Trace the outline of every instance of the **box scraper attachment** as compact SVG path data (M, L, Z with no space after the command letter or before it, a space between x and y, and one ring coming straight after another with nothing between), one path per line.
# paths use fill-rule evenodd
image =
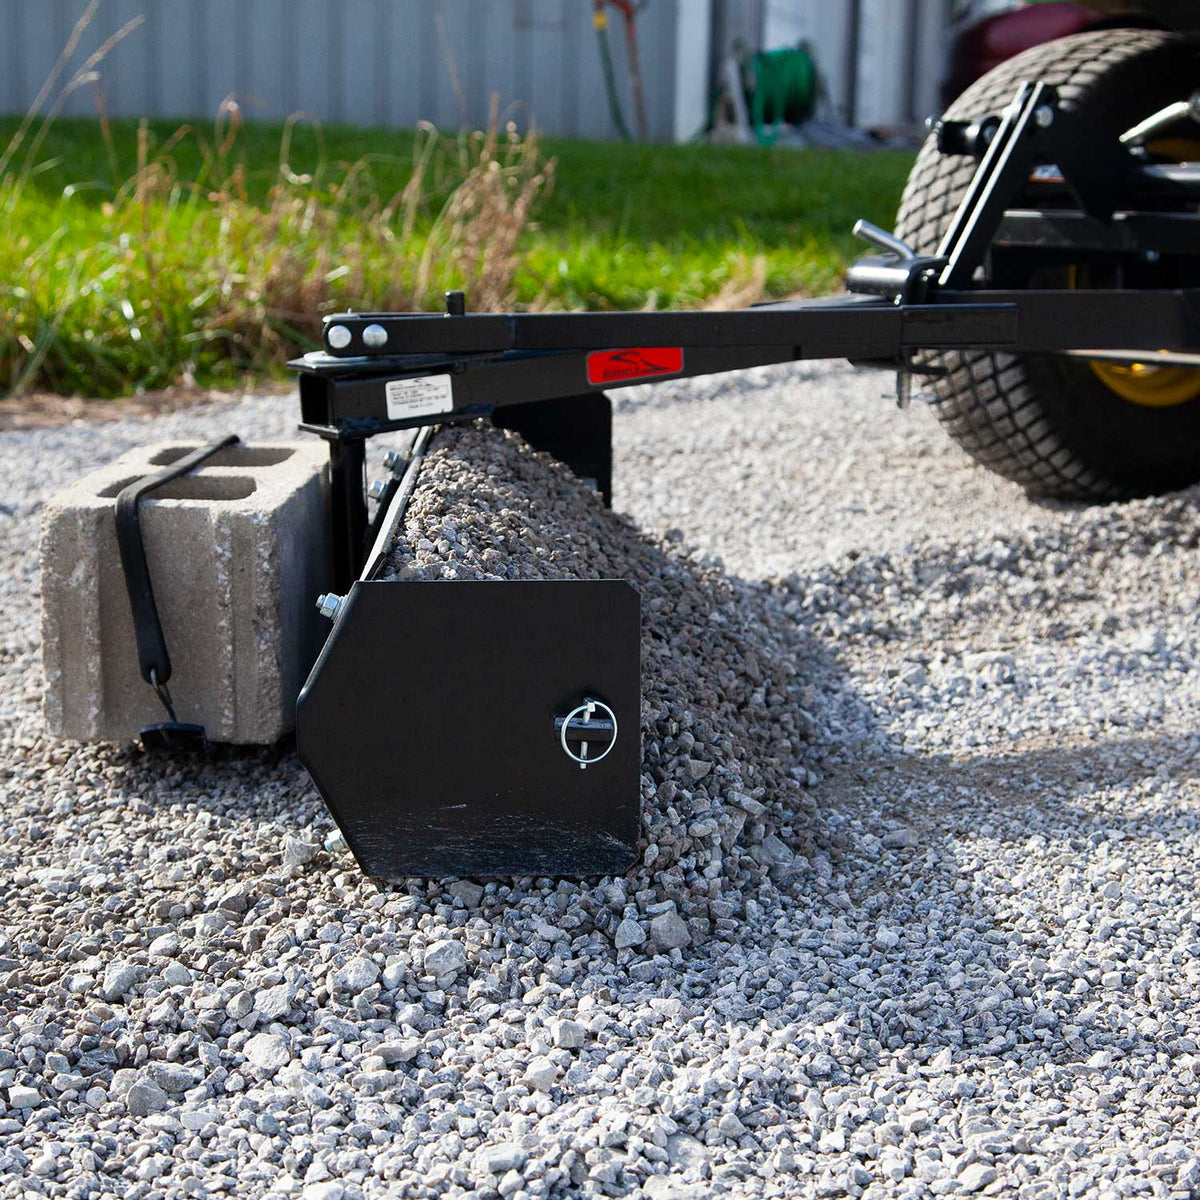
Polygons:
M635 860L640 829L640 600L627 581L398 582L367 579L354 583L300 698L298 716L299 753L365 873L384 879L454 875L594 875L624 872Z

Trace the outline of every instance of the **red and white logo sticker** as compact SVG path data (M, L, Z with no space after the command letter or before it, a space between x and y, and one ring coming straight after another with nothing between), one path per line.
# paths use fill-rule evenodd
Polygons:
M590 384L595 385L677 374L683 370L684 357L682 347L657 347L608 350L589 353L587 360L587 376Z

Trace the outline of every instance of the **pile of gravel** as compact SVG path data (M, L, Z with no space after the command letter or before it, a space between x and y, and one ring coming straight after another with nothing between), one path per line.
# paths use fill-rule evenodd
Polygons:
M804 645L784 596L726 575L718 564L681 545L678 533L648 539L628 520L606 509L595 491L555 460L531 450L519 436L479 424L440 431L425 459L384 577L403 581L627 579L637 587L642 601L642 795L647 840L642 862L622 883L632 901L617 945L681 948L708 938L714 920L733 930L730 914L742 904L742 891L796 873L796 850L811 851L814 809L804 787L813 778L805 745L814 736L813 687L807 679Z
M499 574L491 550L530 573L631 574L643 589L648 646L645 711L647 856L626 880L413 881L382 889L359 874L291 750L218 752L201 765L52 742L41 731L36 602L38 508L58 480L150 438L287 433L294 406L274 397L159 420L0 434L6 492L0 525L0 761L5 799L0 833L0 1197L288 1195L320 1200L392 1196L892 1197L938 1195L1111 1196L1200 1194L1200 903L1200 665L1196 494L1082 512L1039 506L962 462L921 410L897 417L879 401L884 377L807 367L752 373L738 385L647 388L617 412L617 505L637 522L610 517L565 474L495 434L459 433L414 502L400 570Z

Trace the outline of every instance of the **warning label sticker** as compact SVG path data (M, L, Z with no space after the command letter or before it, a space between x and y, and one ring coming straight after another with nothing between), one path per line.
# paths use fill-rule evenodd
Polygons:
M683 370L684 355L682 347L658 347L654 348L634 348L599 351L590 353L587 360L587 374L589 383L594 385L676 374Z
M453 406L451 378L447 373L425 377L387 381L385 389L388 418L394 420L452 412Z

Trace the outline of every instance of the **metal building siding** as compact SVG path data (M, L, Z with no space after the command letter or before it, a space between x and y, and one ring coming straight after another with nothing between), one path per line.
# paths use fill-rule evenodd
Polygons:
M858 77L858 122L865 126L916 123L938 112L940 83L944 73L947 30L950 6L946 0L862 0L862 24Z
M485 123L492 94L499 94L502 112L556 134L600 138L614 136L588 0L103 0L73 59L74 68L129 19L142 14L145 22L110 53L100 67L101 83L85 85L66 100L64 113L94 114L98 89L110 115L212 119L225 96L236 94L249 116L275 120L301 110L326 122L407 127L426 119L446 129ZM0 92L2 110L21 113L29 106L64 45L87 0L0 0L0 17L9 33ZM676 25L689 0L657 0L639 18L638 31L650 133L657 140L669 140L674 130ZM609 39L626 119L632 129L635 120L629 88L623 22L615 13L610 19Z

